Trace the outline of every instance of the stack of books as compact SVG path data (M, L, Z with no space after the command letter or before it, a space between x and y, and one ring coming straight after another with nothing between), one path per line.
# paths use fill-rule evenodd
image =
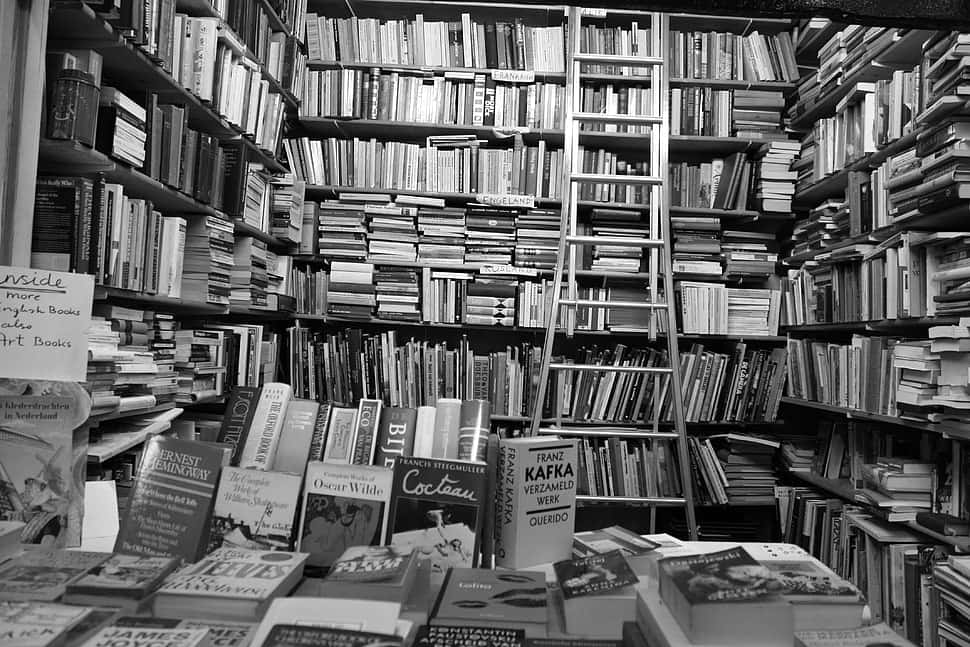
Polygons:
M327 314L366 320L371 318L376 304L376 289L374 283L374 265L367 263L340 261L333 261L331 265L327 295Z
M753 139L784 138L785 134L782 127L782 116L785 106L785 96L779 91L735 89L733 93L733 107L731 111L731 115L735 137Z
M146 109L115 88L105 85L101 89L96 147L104 153L129 165L134 168L140 168L145 164L147 135L146 130Z
M517 292L518 282L513 279L489 278L476 277L474 280L467 282L464 309L462 321L469 324L511 326L515 325L516 319Z
M726 479L727 504L761 504L774 502L774 489L778 482L775 472L775 455L781 444L777 440L736 433L709 436L715 447L716 453Z
M553 269L557 261L560 229L560 214L554 211L538 209L530 209L517 214L515 226L515 249L514 264L519 267L531 267L539 269Z
M898 341L893 347L893 369L898 373L898 383L896 387L896 402L904 409L932 407L939 403L946 403L951 392L951 384L945 385L941 373L941 361L942 355L931 350L933 342L927 340ZM967 399L965 388L967 377L965 369L961 374L950 371L949 379L956 378L957 383L952 386L957 399ZM960 361L965 358L961 356L955 360ZM940 391L938 400L938 387ZM951 363L950 368L955 368Z
M721 235L721 248L725 264L725 273L732 276L774 276L778 259L778 244L773 233L769 233L729 230L725 230Z
M302 228L305 199L305 182L294 178L291 173L284 176L274 177L271 181L271 228L269 233L284 242L296 244L303 244Z
M211 328L183 328L175 332L175 366L178 372L178 390L175 402L188 404L211 398L218 398L223 395L227 360L224 331Z
M791 214L791 202L795 192L795 182L799 174L791 169L792 162L797 158L801 145L795 141L781 141L777 140L761 146L755 177L755 203L762 212Z
M464 208L442 207L440 208L418 208L418 261L424 261L459 264L464 262L464 255L466 232Z
M318 237L318 253L326 257L350 260L365 260L367 253L365 214L360 204L329 200L320 204L317 212L319 220Z
M720 220L715 218L672 216L670 222L673 238L673 270L675 274L694 274L714 276L722 276L721 255L722 250Z
M885 185L888 216L893 221L902 221L919 214L919 197L921 190L923 174L919 153L926 138L917 136L917 146L909 148L895 155L889 157L882 165L886 176ZM937 129L933 128L926 132L930 134Z
M650 235L641 219L641 214L637 211L618 209L594 208L591 212L591 223L589 227L592 236L626 239L641 239ZM636 246L626 246L603 244L585 245L589 251L588 256L590 269L612 272L636 273L641 270L644 248Z
M264 307L267 303L267 288L268 284L267 265L267 247L265 242L254 238L246 237L240 237L235 239L233 252L234 264L231 271L230 294L230 302L234 305Z
M412 321L421 321L419 276L417 271L409 269L388 267L378 267L374 274L378 318Z
M401 261L414 262L417 258L418 233L416 223L417 210L413 207L397 205L393 203L379 204L370 203L363 206L367 217L367 249L368 259L376 262L383 261Z
M472 263L506 265L512 263L516 238L516 210L491 207L470 206L466 209L465 220L466 229L465 252L465 262Z
M102 316L94 315L87 333L88 343L88 359L85 386L92 398L92 415L113 411L120 403L120 397L116 396L113 390L118 374L115 368L115 362L120 356L118 349L120 334L112 328L111 323Z
M829 199L811 209L807 218L798 221L795 225L792 235L793 246L791 250L791 255L798 255L821 250L844 238L849 235L850 223L848 201L840 199Z
M172 314L145 310L144 319L147 325L148 347L153 355L157 370L157 374L151 385L152 392L158 402L174 401L178 388L176 365L176 347L175 336L178 325Z
M183 299L219 304L229 304L231 289L231 275L234 263L234 229L232 223L225 219L215 216L206 216L188 220L183 267L181 295Z
M860 491L860 495L866 500L887 513L896 515L889 520L902 520L906 518L913 520L918 512L931 510L933 504L935 473L935 464L912 459L880 457L876 463L869 463L861 465L861 476L864 487Z

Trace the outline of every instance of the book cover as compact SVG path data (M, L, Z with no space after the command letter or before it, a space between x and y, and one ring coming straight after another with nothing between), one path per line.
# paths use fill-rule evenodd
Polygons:
M495 559L498 566L519 568L566 559L571 556L575 516L577 457L576 440L565 440L552 437L505 439L499 440L498 467L495 502Z
M381 400L371 399L361 399L358 405L353 453L351 462L358 465L371 465L374 459L377 436L377 432L383 404Z
M525 629L527 635L534 635L536 629L541 628L544 635L548 614L547 604L548 600L545 574L540 571L506 571L454 567L449 569L431 613L430 624L436 626L479 626L483 624Z
M403 639L398 636L349 630L345 629L298 625L277 624L273 626L260 647L400 647Z
M66 587L65 600L70 601L71 596L122 596L135 599L141 599L153 592L167 575L175 570L179 564L179 560L173 557L112 554L108 559Z
M83 623L85 618L90 615L91 609L81 606L75 606L53 603L0 601L0 647L47 647L62 643L71 628Z
M282 425L279 444L272 465L272 470L279 472L286 472L303 476L310 454L314 435L319 403L311 400L293 399L288 404Z
M901 637L883 622L859 628L843 630L830 630L800 631L794 633L797 647L916 647L913 643Z
M300 550L310 554L308 565L327 569L351 546L381 544L386 528L386 514L392 490L392 471L381 467L348 465L312 462L308 465L304 490L300 534Z
M141 464L114 548L115 552L144 555L170 555L194 562L205 552L213 496L224 455L224 449L220 446L168 437L156 436L146 443Z
M401 552L390 546L351 546L333 563L325 579L329 582L344 583L379 583L391 586L402 586L416 561L417 554L413 552Z
M25 600L46 601L54 601L63 595L67 585L79 578L109 558L112 554L85 551L55 550L38 549L26 552L4 563L0 568L0 600L21 601Z
M526 642L524 629L517 629L498 627L431 626L425 624L419 630L414 642L415 647L467 647L471 645L478 647L523 647ZM549 647L561 647L556 644Z
M236 467L225 467L222 471L214 500L209 550L224 546L257 550L292 550L294 523L297 510L302 477L294 474L245 469Z
M350 463L353 455L357 412L355 408L345 407L332 407L324 452L323 461L330 463Z
M431 559L433 571L442 572L450 566L477 566L487 482L486 465L456 461L402 457L395 462L386 538L385 543L403 550L414 550Z
M207 630L203 629L164 628L156 627L133 627L112 625L101 630L84 643L82 647L203 647L209 644Z
M385 407L382 412L379 421L374 464L383 467L392 468L395 459L400 456L413 456L417 418L417 410L412 408L398 407Z
M80 545L83 517L83 499L88 429L80 427L90 412L90 397L75 383L24 382L8 380L0 387L0 519L25 522L19 541L25 544L42 544L48 548ZM12 395L26 392L35 395Z
M260 646L275 625L296 625L366 632L391 635L396 634L402 605L397 602L328 597L317 595L310 597L297 595L287 598L280 598L273 600L255 631L252 644Z
M204 619L184 619L163 617L133 616L122 616L113 622L114 626L122 627L203 630L207 631L208 642L204 644L214 647L249 647L256 628L256 622L250 622Z
M251 428L256 408L260 395L260 388L249 386L237 386L232 388L216 442L228 444L232 449L232 455L229 465L238 466L241 456L242 450L246 443L248 433Z
M767 567L754 560L743 548L737 547L706 554L664 558L658 562L661 597L666 601L675 588L691 605L715 602L752 600L775 596L781 592L782 584Z
M277 450L283 421L292 390L289 384L271 382L263 385L253 416L253 421L240 456L239 467L270 470Z
M166 616L158 606L162 596L170 597L187 596L195 598L206 598L254 601L265 601L282 593L287 593L302 575L307 554L297 552L248 550L224 547L215 550L194 564L190 564L169 577L159 589L156 600L156 615Z
M592 555L577 559L562 560L554 563L553 567L563 595L566 600L588 595L603 593L638 583L638 578L619 550L614 550L603 554Z
M319 407L315 421L310 447L308 454L308 461L318 461L323 460L323 455L327 437L327 431L330 419L332 405L328 403L321 403Z

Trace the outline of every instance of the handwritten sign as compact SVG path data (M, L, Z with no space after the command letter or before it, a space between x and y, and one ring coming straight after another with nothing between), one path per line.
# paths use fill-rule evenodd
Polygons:
M537 272L536 268L519 267L507 265L483 265L480 269L480 274L485 275L507 275L530 276L536 276Z
M535 72L532 70L497 69L492 71L492 79L496 82L521 83L533 83L535 80Z
M507 194L499 194L479 193L477 196L477 201L483 204L495 206L531 208L535 207L535 198L531 195Z
M93 276L5 266L0 266L0 377L39 379L58 381L82 381L86 379L87 355L87 331L90 325L93 290Z

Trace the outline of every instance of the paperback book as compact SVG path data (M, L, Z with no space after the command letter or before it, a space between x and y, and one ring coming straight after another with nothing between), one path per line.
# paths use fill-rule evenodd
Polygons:
M82 623L92 610L87 607L52 603L0 601L0 647L45 647L63 642L72 628Z
M402 643L402 638L398 636L341 629L301 625L278 624L273 626L264 640L257 647L292 647L307 646L330 647L399 647Z
M210 532L210 550L224 546L257 550L290 550L293 546L294 519L296 514L302 479L299 475L230 467L225 467L221 474L213 509L212 526Z
M448 570L430 616L429 624L433 626L468 627L498 627L524 630L526 637L545 637L547 632L548 610L548 599L545 575L540 571L507 571L454 567Z
M29 550L0 565L0 600L22 601L26 600L43 601L55 601L63 595L67 586L107 560L112 555L108 553L62 550Z
M112 554L108 559L77 580L67 585L63 601L73 604L111 606L121 609L125 613L134 613L158 587L167 575L174 571L179 565L179 560L173 557Z
M320 588L321 594L325 596L370 599L390 600L403 603L413 584L418 571L417 552L403 553L391 546L350 546L331 567Z

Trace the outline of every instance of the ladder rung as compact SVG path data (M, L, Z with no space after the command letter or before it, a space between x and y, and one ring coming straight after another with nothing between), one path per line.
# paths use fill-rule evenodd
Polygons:
M623 124L658 124L663 122L662 117L655 115L625 115L581 112L577 112L572 114L575 120L583 122L593 122Z
M578 244L586 244L603 245L623 247L662 247L664 242L662 239L646 238L601 237L593 236L566 236L567 243Z
M663 66L663 57L643 57L623 55L600 54L592 53L576 53L574 56L574 61L583 63L596 64L609 64L635 66Z
M637 366L607 365L574 364L564 363L550 363L549 368L552 370L585 370L604 371L626 373L648 373L669 374L673 370L669 367Z
M595 182L617 184L649 184L658 185L662 184L662 178L654 176L618 175L587 173L575 173L570 176L571 182Z
M572 307L580 306L639 309L651 309L660 310L668 308L666 303L650 302L615 301L605 300L577 299L561 299L559 303L563 306Z

